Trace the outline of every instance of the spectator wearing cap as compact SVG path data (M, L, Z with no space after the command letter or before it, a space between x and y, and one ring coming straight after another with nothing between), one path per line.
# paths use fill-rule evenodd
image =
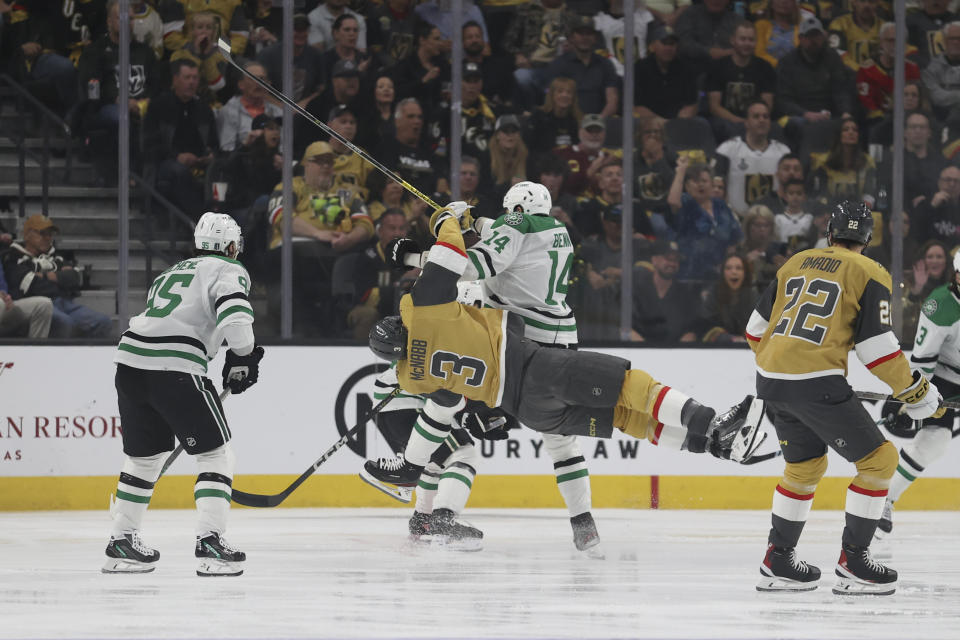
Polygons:
M476 64L479 68L483 81L484 94L495 110L512 109L516 93L516 85L512 73L505 73L506 69L512 68L512 60L500 53L485 55L487 47L484 39L481 25L473 21L469 21L463 24L462 30L464 62Z
M685 259L680 272L681 278L703 282L718 277L720 264L730 249L739 243L743 234L739 223L727 204L721 199L712 197L713 185L710 169L704 164L689 165L689 159L685 156L680 156L677 161L676 172L668 197L668 202L674 214L674 225L677 241Z
M944 48L943 53L932 58L927 66L922 72L923 83L927 90L934 113L941 121L955 121L960 119L960 23L952 22L945 25L942 31Z
M661 25L650 32L652 55L635 62L634 117L646 118L657 116L667 119L694 117L698 109L698 97L696 83L692 81L692 73L688 64L677 56L679 39L671 27Z
M577 86L578 104L585 113L597 113L604 117L617 114L619 106L619 78L611 61L595 53L596 35L592 18L585 16L578 16L570 21L568 28L571 50L558 56L550 65L547 72L549 80L558 77L568 77L574 80Z
M424 113L418 101L413 98L406 98L399 101L394 112L394 120L393 135L382 142L372 155L385 165L394 169L399 175L426 194L432 194L438 191L438 183L443 173L436 173L443 168L434 160L423 141ZM369 184L370 191L377 194L383 186ZM370 180L382 180L378 173L371 173Z
M357 19L353 14L343 13L334 22L332 27L333 45L325 50L322 55L323 64L326 77L333 77L333 68L340 60L347 60L353 62L361 78L365 77L368 72L372 71L370 67L372 59L364 51L360 51L357 46L359 29Z
M335 155L334 170L334 184L337 188L349 190L366 202L368 196L368 191L366 187L367 180L374 167L355 153L335 136L330 136L329 143ZM358 119L353 111L345 105L334 107L327 119L328 126L343 138L351 142L355 142L358 129Z
M604 49L609 55L618 76L622 78L624 71L623 63L624 51L624 17L623 0L606 0L607 11L597 13L594 17L594 25L604 44ZM643 58L646 53L647 31L654 18L649 9L641 4L636 6L634 13L634 51L637 58Z
M228 100L216 114L221 152L231 152L242 146L250 145L264 127L252 128L253 119L261 115L266 115L269 119L282 117L282 108L270 100L265 89L254 80L244 75L237 81L239 93ZM269 81L265 67L258 62L248 61L243 64L244 69L252 75L266 82Z
M443 6L436 0L428 0L416 6L415 12L422 20L437 28L443 40L447 42L445 51L449 51L449 43L452 39L455 27L449 6ZM475 22L481 27L484 42L489 52L489 36L482 12L476 5L473 0L463 0L462 7L464 22Z
M489 100L483 91L484 83L481 67L477 63L468 61L463 65L461 97L461 146L462 154L484 159L488 156L490 139L494 132L496 117ZM440 147L446 148L450 134L450 117L439 118Z
M355 116L361 113L360 82L360 73L356 64L350 60L339 60L333 66L331 71L330 84L321 94L309 102L306 107L307 111L322 120L327 119L334 108L341 105L347 106ZM296 118L295 123L295 148L297 152L311 142L325 137L324 132L305 118Z
M755 49L756 55L776 67L781 59L797 47L799 35L799 27L804 17L811 14L806 11L801 11L798 0L772 0L769 4L768 15L755 21L757 35Z
M685 282L678 282L681 253L677 242L660 239L650 247L650 269L638 265L634 272L634 281L631 341L659 344L696 341L697 314L693 312L700 305L695 288Z
M275 185L282 179L282 158L280 146L281 134L281 119L263 113L252 119L248 141L238 145L223 162L223 177L227 183L227 191L220 205L220 210L229 211L244 231L246 236L244 252L245 259L250 258L256 249L263 250L264 246L257 246L257 240L246 231L257 231L256 226L259 220L266 221L266 211L268 198ZM266 234L264 228L259 230L263 240L259 245L265 244Z
M790 118L789 127L796 127L805 122L813 122L846 117L853 113L855 104L854 86L849 73L839 55L827 45L826 36L819 20L811 15L805 15L798 30L798 47L783 57L777 67L777 85L776 98L778 109ZM799 134L788 130L787 134L797 139Z
M677 19L676 32L680 40L680 51L682 55L698 63L699 70L705 70L709 61L727 56L732 53L731 41L735 28L743 18L736 13L730 10L730 0L703 0L702 4L694 4Z
M578 143L569 147L562 147L555 150L556 155L567 163L569 170L564 181L563 191L578 197L589 197L593 193L595 176L604 162L612 156L623 155L619 152L602 148L606 133L605 120L598 114L586 114L581 119L578 131Z
M511 114L507 114L499 117L496 122L494 134L489 143L489 170L491 183L492 199L496 202L501 201L507 190L514 184L526 180L527 172L528 149L521 136L521 126L518 116Z
M733 53L729 56L712 61L706 82L712 126L717 140L725 140L745 133L744 127L748 105L755 100L763 100L772 110L774 93L776 88L776 72L769 62L755 55L757 29L751 22L743 21L735 29L731 42Z
M23 229L23 240L13 243L3 257L3 266L12 299L17 300L39 296L49 298L52 303L52 317L49 329L50 336L60 338L108 338L112 331L112 321L108 316L75 302L74 298L78 295L82 285L82 276L70 252L58 253L54 245L54 236L60 231L50 218L41 214L34 214L25 221Z
M222 32L229 38L232 56L242 56L248 45L250 24L245 15L246 11L245 3L240 0L227 0L219 2L188 2L181 0L159 0L157 4L158 11L163 22L163 42L167 51L172 53L182 48L192 40L193 34L190 28L194 14L203 11L212 12L220 25L223 25Z
M366 12L369 19L368 39L369 51L375 58L381 68L391 67L414 52L415 29L420 20L414 10L414 0L385 0L382 4L373 6Z
M172 76L171 89L159 93L150 103L144 121L144 155L151 171L155 170L157 189L190 217L198 219L203 212L205 175L207 167L213 159L214 150L219 148L216 120L210 107L197 96L199 73L196 64L186 58L170 62Z
M324 74L321 52L316 48L308 46L308 38L310 23L305 14L294 14L293 19L293 68L294 83L292 98L303 108L322 91L327 79ZM278 41L268 46L259 53L257 59L265 66L272 85L279 88L283 86L282 76L283 52L282 42Z
M513 56L514 77L518 88L517 101L526 110L530 110L537 105L549 81L545 70L565 48L568 25L577 17L565 7L563 0L540 0L540 2L530 2L519 6L508 24L502 43L504 51Z
M744 215L748 207L756 203L774 190L774 180L779 159L791 151L786 145L769 137L771 125L771 113L769 105L764 101L757 99L747 106L744 135L725 140L716 150L716 174L725 178L728 191L728 201L733 210L740 215Z
M449 65L443 53L444 42L438 28L428 23L419 23L416 32L416 48L414 54L397 64L394 75L398 97L415 97L427 113L426 116L429 120L432 111L438 108L443 99L443 85L450 82L450 70Z
M351 15L356 19L358 27L356 48L365 52L367 48L366 29L366 23L364 17L348 8L349 0L326 0L307 14L310 25L308 41L310 45L322 51L332 48L334 44L333 27L336 20L344 14Z
M571 78L557 77L550 83L543 105L533 111L527 125L528 129L527 138L532 153L544 153L559 147L568 147L573 145L583 115L577 102L576 84Z
M623 171L620 159L609 157L599 170L597 176L597 187L596 194L592 197L580 200L577 210L574 216L574 223L579 233L585 236L596 236L602 234L603 230L601 224L603 212L613 205L623 206ZM633 229L635 234L652 237L654 234L649 220L644 211L635 205L633 211Z
M829 40L830 46L842 53L845 64L856 72L864 62L871 59L879 40L879 32L883 21L877 15L878 0L849 0L850 12L831 20L829 24Z
M362 200L348 191L337 188L334 183L334 151L327 142L319 141L308 145L303 157L304 174L293 179L293 207L286 207L283 198L283 183L276 185L269 203L271 234L267 263L273 278L279 278L280 253L283 241L283 214L292 208L294 300L294 324L297 334L331 336L335 323L330 288L332 269L336 256L365 244L374 234L373 223ZM268 301L273 311L279 310L279 296L272 294ZM280 317L272 311L271 316Z
M578 321L578 330L581 340L618 340L620 319L622 244L622 210L619 204L611 204L600 211L600 233L583 240L578 253L585 266L585 276L572 296ZM635 238L632 243L632 254L635 260L646 257L649 243L645 239Z

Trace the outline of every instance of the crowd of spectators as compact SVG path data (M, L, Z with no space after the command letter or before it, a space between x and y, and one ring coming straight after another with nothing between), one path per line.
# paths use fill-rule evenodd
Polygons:
M878 225L868 253L889 268L894 31L891 2L875 0L638 1L634 17L635 51L633 113L622 113L624 13L622 0L464 0L465 21L457 27L444 0L303 0L293 18L293 100L439 203L450 201L451 30L461 28L463 47L460 189L479 215L497 217L504 192L518 180L540 180L551 190L555 216L566 224L579 251L569 293L584 340L619 338L621 226L624 209L632 211L634 247L633 339L647 341L740 341L752 302L790 254L822 244L829 208L838 198L863 199L873 208ZM269 322L279 323L278 277L283 214L293 215L295 333L308 337L355 337L390 308L409 279L390 271L382 257L387 241L400 233L430 244L425 205L303 117L296 116L292 158L281 157L281 107L263 88L228 65L215 43L228 37L232 55L248 73L281 88L283 7L272 0L179 0L131 1L130 104L117 106L118 12L115 1L55 2L0 0L0 49L7 70L74 125L104 185L116 181L116 124L120 107L131 113L131 167L151 180L163 196L194 220L210 208L232 213L245 229L248 262L269 293ZM960 21L946 0L912 0L907 13L904 254L908 311L950 272L950 253L960 240ZM284 162L295 164L294 202L284 204L280 176ZM635 140L624 148L621 131L624 117L635 118ZM623 173L623 152L633 153L634 175ZM624 181L633 182L634 202L623 202Z

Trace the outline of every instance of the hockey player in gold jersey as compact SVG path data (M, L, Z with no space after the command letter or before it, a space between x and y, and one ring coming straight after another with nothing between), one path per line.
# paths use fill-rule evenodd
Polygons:
M830 247L799 252L783 265L759 301L747 325L746 336L757 357L757 397L764 399L778 436L787 468L774 493L771 528L758 591L804 591L816 588L820 570L796 559L794 550L811 507L814 492L827 467L827 446L855 464L858 472L846 493L846 519L834 593L893 594L898 573L872 560L869 549L898 460L897 450L884 436L855 396L846 378L848 353L852 349L872 373L889 385L910 416L919 420L943 411L936 387L910 368L891 326L891 277L879 264L861 254L871 237L874 218L865 204L842 201L834 206L827 231Z
M370 347L377 356L397 361L397 377L402 390L428 397L399 463L388 459L367 462L363 472L378 483L413 486L430 456L448 435L453 415L465 405L465 398L503 409L527 426L541 432L609 438L615 428L634 437L648 439L654 444L741 461L750 457L763 440L758 427L764 405L750 395L723 415L631 366L626 360L600 353L545 348L523 337L522 318L500 309L479 309L458 304L456 283L468 263L461 232L467 227L467 204L457 202L435 211L430 225L438 239L412 292L400 302L401 315L384 319L370 332ZM403 254L390 257L394 264L403 264Z

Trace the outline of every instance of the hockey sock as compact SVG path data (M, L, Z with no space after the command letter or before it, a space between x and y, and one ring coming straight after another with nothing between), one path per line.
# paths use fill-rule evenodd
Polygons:
M449 509L456 514L461 513L469 497L476 474L475 468L468 464L461 462L455 462L445 468L441 474L434 503L434 509Z
M941 457L946 451L952 436L950 429L939 427L926 427L920 429L912 442L901 449L899 463L890 485L889 498L892 502L896 502L907 488L923 473L924 469Z
M196 529L198 536L210 532L221 533L225 531L231 501L232 481L234 459L228 443L211 451L196 455L199 472L197 478L194 495L198 514Z
M814 495L813 491L796 491L788 486L784 486L786 482L782 480L777 486L774 492L772 511L772 526L769 536L769 541L778 547L794 548L799 539L812 506Z
M856 462L858 474L848 487L845 506L846 516L846 525L843 532L843 543L860 547L869 547L882 514L887 496L891 478L895 471L898 458L897 452L892 443L886 441L871 453Z
M591 489L588 469L583 455L575 436L543 433L542 438L544 446L554 463L554 469L558 488L564 500L571 518L591 511Z
M416 496L415 511L418 512L428 514L432 513L434 502L437 492L440 479L440 469L436 464L431 462L422 472L416 488Z
M464 406L465 402L461 399L458 404L451 407L442 406L429 399L420 411L409 438L404 453L404 458L410 463L417 466L424 467L437 447L442 444L450 433L454 414Z
M170 452L164 452L150 457L127 457L120 475L115 496L111 501L111 514L113 518L112 537L118 537L140 529L143 517L151 500L155 483L159 478L163 463Z

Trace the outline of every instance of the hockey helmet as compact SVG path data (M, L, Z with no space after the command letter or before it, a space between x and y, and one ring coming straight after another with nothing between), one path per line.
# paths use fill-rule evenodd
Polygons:
M219 252L224 254L231 243L235 243L238 255L243 251L243 239L240 227L232 217L226 214L213 212L207 212L202 215L195 228L194 235L194 244L196 249Z
M376 356L389 361L406 359L407 353L407 330L403 325L400 316L388 316L375 324L370 331L368 338L369 347Z
M955 250L953 257L953 262L952 262L955 274L960 274L960 250Z
M483 307L485 298L482 284L477 280L461 281L457 283L458 294L457 299L458 303L469 306L473 306L479 308Z
M549 215L552 205L552 200L548 189L541 184L529 181L522 181L512 186L505 195L503 201L503 206L507 213L512 213L516 212L537 215Z
M827 232L828 238L832 240L845 240L865 245L869 244L871 238L874 221L872 213L865 203L844 200L837 203L832 207Z

